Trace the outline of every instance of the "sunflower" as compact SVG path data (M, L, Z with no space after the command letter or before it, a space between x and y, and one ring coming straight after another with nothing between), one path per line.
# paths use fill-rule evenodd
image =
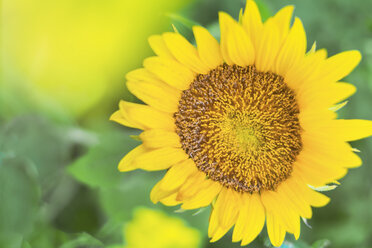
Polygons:
M168 169L164 178L155 185L150 196L153 202L173 206L180 204L182 209L194 209L212 205L208 234L212 242L217 241L234 226L232 240L245 245L254 240L261 231L265 223L271 243L275 246L281 246L287 232L298 238L300 234L300 217L308 219L312 217L312 207L323 207L331 199L313 189L341 179L350 168L361 166L361 161L348 142L372 135L372 122L367 120L349 120L337 119L336 110L343 106L341 102L354 93L356 89L353 85L339 81L350 73L361 60L359 51L347 51L328 58L325 49L317 50L315 44L307 51L307 39L301 20L295 17L291 26L293 6L284 7L274 16L263 22L255 1L248 0L244 13L238 22L226 13L219 13L220 43L203 27L193 26L196 48L177 32L149 37L149 44L157 55L144 60L143 67L127 74L127 88L147 105L120 101L119 108L110 118L125 126L144 130L139 136L143 143L126 155L119 163L119 171L139 169L151 171Z

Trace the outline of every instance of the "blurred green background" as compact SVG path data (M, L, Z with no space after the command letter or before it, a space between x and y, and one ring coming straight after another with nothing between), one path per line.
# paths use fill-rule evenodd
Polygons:
M145 57L152 55L146 39L150 35L172 30L171 24L192 41L190 25L198 23L208 27L215 37L219 36L217 14L221 9L236 17L246 1L234 0L138 0L62 0L58 1L38 0L3 0L1 4L1 44L0 119L0 248L98 247L127 248L161 247L176 248L232 248L241 246L231 242L231 232L218 242L209 244L207 234L209 208L198 211L181 212L176 209L152 204L149 199L150 190L165 172L136 171L123 174L117 171L118 161L139 142L128 137L139 133L108 121L110 114L117 109L119 99L137 101L125 88L125 73L140 66ZM307 31L309 45L316 40L318 48L326 48L330 55L349 49L359 49L363 55L362 63L346 80L356 85L359 89L339 115L344 118L372 119L372 1L360 0L261 0L257 2L265 18L287 4L295 4L295 15L301 18ZM333 200L323 209L314 209L314 218L309 220L310 228L303 224L300 241L296 241L289 235L282 247L348 247L372 248L372 138L351 144L360 150L364 165L360 168L351 170L338 188L327 193ZM265 232L250 247L270 247Z

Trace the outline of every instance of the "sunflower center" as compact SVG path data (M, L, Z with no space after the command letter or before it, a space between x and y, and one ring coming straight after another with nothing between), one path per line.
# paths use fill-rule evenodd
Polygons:
M270 72L258 72L254 66L244 67L224 64L212 70L207 74L198 74L188 89L183 91L179 103L179 109L174 115L176 126L176 131L180 137L182 147L195 163L199 170L203 171L211 179L239 192L258 192L262 190L275 190L279 183L287 179L292 171L292 165L302 148L301 138L300 134L301 130L298 117L299 111L294 92L286 85L282 77Z

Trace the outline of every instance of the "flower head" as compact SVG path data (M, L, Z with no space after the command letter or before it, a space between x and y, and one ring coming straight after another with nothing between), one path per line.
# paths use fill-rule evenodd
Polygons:
M315 45L307 52L306 35L300 19L296 17L291 25L293 6L284 7L274 16L263 22L255 2L248 0L240 23L222 11L219 15L221 38L219 43L205 28L197 26L193 28L196 44L196 48L177 32L149 37L150 44L157 56L146 59L143 68L130 72L127 76L129 90L148 105L137 104L121 101L119 110L112 115L111 119L126 126L144 130L140 136L143 143L125 156L118 166L122 172L136 169L153 170L169 169L165 176L152 190L151 198L154 203L159 201L166 205L180 205L184 209L193 209L213 205L208 232L212 242L218 240L235 225L232 239L245 245L254 240L266 224L269 237L273 245L281 246L287 232L298 238L300 234L300 218L312 218L312 207L320 207L329 203L329 198L313 189L343 178L349 168L360 166L361 161L348 142L372 135L372 122L365 120L337 120L336 105L354 93L356 89L353 85L339 81L351 72L361 60L359 51L344 52L328 58L325 50L316 50Z

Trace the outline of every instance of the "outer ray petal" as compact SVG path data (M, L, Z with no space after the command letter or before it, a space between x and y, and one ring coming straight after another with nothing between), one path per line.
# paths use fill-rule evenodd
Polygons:
M304 56L306 51L306 35L302 23L299 18L295 18L294 24L293 25L284 43L279 52L278 56L276 60L275 71L280 75L286 75L287 71L291 69L292 66L299 64L301 60Z
M352 147L346 142L334 139L334 137L329 136L323 136L310 133L304 132L302 136L303 143L307 150L316 157L321 158L326 158L335 162L331 163L326 163L333 165L348 168L352 168L360 166L362 162L358 155L354 153ZM339 155L342 154L342 156Z
M285 80L291 88L295 89L296 91L300 91L304 87L312 86L312 82L316 81L317 76L320 72L322 70L322 66L327 55L327 50L322 49L312 53L308 54L301 60L297 66L294 66L288 70L285 76ZM300 99L300 97L297 98Z
M259 71L270 71L273 69L274 63L280 47L279 38L279 33L278 28L275 22L271 18L266 21L262 31L262 33L259 39L256 50L256 61L255 65Z
M210 70L215 68L223 63L222 55L221 54L220 47L217 41L208 31L208 30L203 27L199 26L194 26L193 29L194 34L197 46L198 53L200 57L201 60L207 65Z
M243 204L239 212L238 218L234 228L233 237L233 242L238 242L236 241L242 240L241 246L245 246L254 240L258 235L261 231L264 225L265 221L265 211L263 206L261 202L259 194L255 193L253 194L243 194L242 198Z
M299 215L294 210L289 208L285 205L281 196L277 192L271 191L266 191L261 193L261 198L267 212L267 213L272 213L274 218L279 222L281 222L285 229L294 234L297 239L300 232L300 222Z
M160 180L152 189L150 195L150 200L151 200L153 204L155 204L161 200L166 198L170 196L175 193L177 189L168 190L164 190L160 188L161 182Z
M110 117L110 120L113 121L114 121L122 125L133 128L139 128L136 124L132 123L130 123L127 119L122 116L121 112L123 112L120 110L115 111Z
M133 162L136 157L149 151L150 150L146 148L142 145L139 145L124 156L119 163L118 169L122 172L129 171L133 170L138 169L138 165Z
M240 25L228 15L222 12L221 11L220 15L226 15L226 17L222 17L227 20L230 29L226 33L226 42L228 55L232 62L240 66L247 66L253 64L255 59L255 53L253 45L248 35L241 25Z
M224 196L223 197L219 202L215 202L217 207L217 203L221 209L220 208L219 215L219 222L222 227L230 227L235 223L241 204L241 195L233 190L224 188L220 193ZM221 201L224 200L223 202Z
M213 210L212 211L210 219L210 225L208 231L208 235L212 238L211 242L214 242L221 238L233 225L235 223L241 203L240 195L232 190L227 188L223 188L220 193L217 199Z
M225 62L230 65L233 65L234 63L229 56L228 49L228 42L227 38L231 23L231 17L227 14L223 12L219 12L220 35L220 48L222 57Z
M356 89L352 84L339 82L337 83L327 83L322 80L323 84L319 84L309 85L300 92L299 97L299 103L303 109L308 108L315 109L324 108L328 108L337 103L342 101L346 99L350 96L355 93ZM328 93L332 91L332 94Z
M302 178L305 183L311 185L315 187L319 187L327 184L330 183L338 178L338 176L329 175L325 175L322 171L316 168L310 167L306 165L300 164L302 163L298 163L293 166L295 167L293 170L293 175L296 175Z
M152 130L147 130L143 132L139 136L145 146L149 148L173 147L181 147L180 138L175 132L172 132L160 129L150 129Z
M186 181L181 187L178 192L176 199L179 201L184 201L193 197L200 191L205 188L210 186L211 185L211 181L206 179L206 175L202 172L198 171L193 175L193 177Z
M268 235L272 244L276 247L280 247L283 242L285 238L286 233L285 228L281 220L271 212L266 213L266 223Z
M171 167L165 175L162 180L159 181L154 187L151 192L150 197L151 200L154 204L176 193L176 192L188 178L197 172L197 168L192 160L188 159L177 164Z
M153 81L149 82L143 81L128 81L127 86L130 92L147 104L159 110L166 112L173 113L178 110L178 103L180 96L181 92L175 88L171 87L164 83L159 81Z
M192 198L188 199L186 199L181 207L183 209L194 209L208 206L215 198L218 195L222 188L222 186L220 183L209 180L210 181L211 181L209 186L207 186L196 193Z
M154 109L151 107L146 105L138 104L122 101L120 101L120 109L122 117L128 122L133 124L136 128L145 130L148 129L163 129L173 131L175 127L174 121L171 115Z
M310 176L310 171L314 174L318 175L319 178L328 178L329 181L327 183L341 178L347 174L347 170L336 163L339 161L334 161L321 153L314 153L308 150L303 150L296 160L296 165L304 174L305 170ZM303 148L306 149L306 147Z
M193 175L198 172L197 168L194 163L191 159L187 159L187 160L181 162L171 167L161 181L160 188L165 189L171 190L176 189L182 186L183 183L185 182L187 178Z
M141 154L137 155L137 157L133 159L133 164L138 168L149 171L162 170L166 169L178 163L188 159L188 155L180 148L165 147L160 149L151 150Z
M284 198L285 198L287 203L292 206L295 211L299 213L302 217L309 219L312 217L312 210L310 206L300 197L293 192L293 191L287 184L283 183L278 188L278 193Z
M353 141L361 139L368 137L372 135L372 121L368 120L350 119L351 120L337 119L338 120L333 120L321 126L321 129L323 133L336 137L341 140L346 141Z
M126 77L127 81L144 81L148 82L159 81L159 78L144 68L140 68L131 71L126 74Z
M284 7L276 13L274 17L273 18L275 22L276 22L279 29L279 33L280 41L284 40L287 35L289 30L292 17L294 9L294 7L293 5L289 5L289 6Z
M242 18L242 23L243 27L247 30L249 36L253 44L256 49L258 47L259 39L259 34L261 33L263 26L261 16L256 3L252 0L247 0L245 9L244 14Z
M361 54L358 50L354 50L352 51L348 51L340 53L331 57L326 60L323 68L323 72L324 73L320 74L319 79L327 80L331 82L335 82L340 80L346 76L351 73L351 72L359 63L361 59Z
M189 69L184 66L178 62L174 60L160 57L151 57L144 60L144 67L149 71L168 84L180 90L184 90L188 88L194 78L194 73Z
M183 64L192 70L197 73L205 74L209 71L208 67L200 60L199 56L195 47L188 42L183 36L178 33L164 33L163 38L168 48L176 59Z
M329 109L324 108L320 109L304 108L306 109L301 109L301 111L299 115L299 120L302 128L305 132L309 129L311 130L313 123L317 123L327 121L333 120L337 118L337 114L333 111Z
M161 57L164 57L170 59L175 59L174 57L167 47L161 35L151 35L148 40L150 45L150 46L155 53L156 54Z
M322 207L328 204L330 200L330 198L320 193L313 190L307 186L305 182L301 179L301 177L297 175L295 169L293 172L294 176L288 179L287 180L288 186L292 188L296 193L297 195L301 195L305 200L307 203L314 207Z
M169 196L160 200L161 203L167 206L175 206L181 204L181 202L176 200L177 193L174 193Z

